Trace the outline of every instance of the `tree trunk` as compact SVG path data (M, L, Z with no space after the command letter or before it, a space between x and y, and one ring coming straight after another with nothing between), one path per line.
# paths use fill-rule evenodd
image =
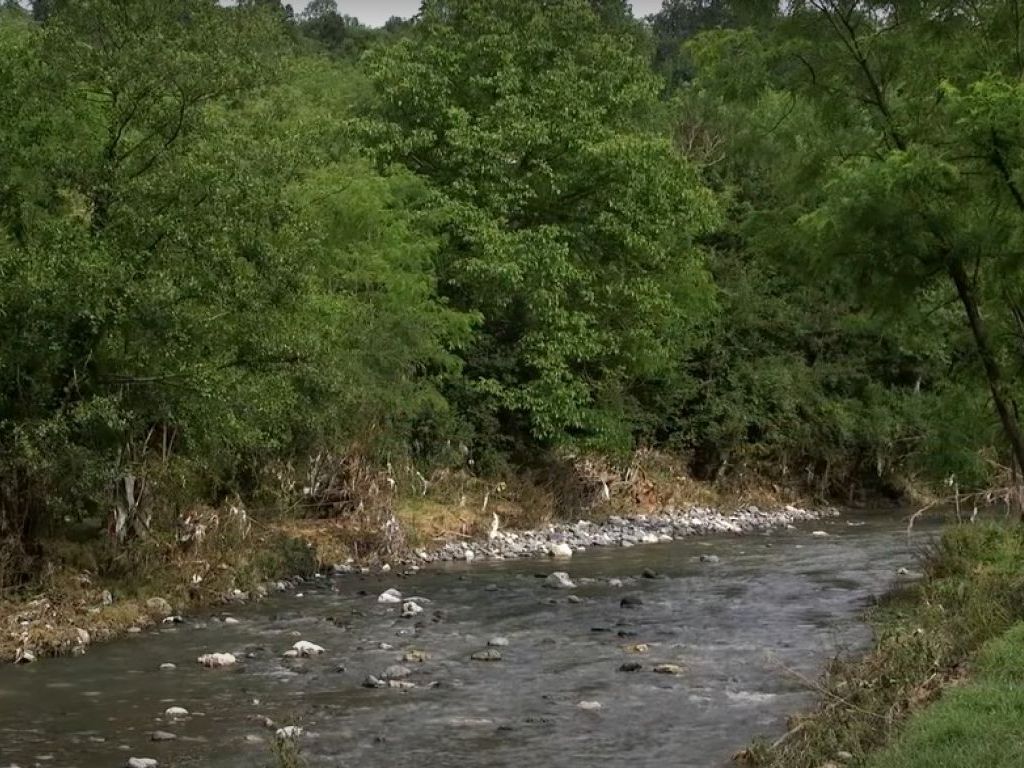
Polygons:
M956 287L958 295L965 309L979 355L981 359L992 396L1005 433L1009 441L1017 467L1024 469L1024 440L1019 423L1010 405L1011 400L1005 389L1001 370L988 336L970 280L961 262L955 259L949 265L948 272Z

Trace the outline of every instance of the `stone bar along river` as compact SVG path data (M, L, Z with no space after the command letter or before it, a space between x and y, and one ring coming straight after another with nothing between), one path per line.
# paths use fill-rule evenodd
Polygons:
M405 579L393 574L349 575L305 583L296 590L92 647L85 656L0 668L0 767L117 768L133 756L157 759L161 767L254 768L274 765L269 745L276 735L261 720L304 728L298 743L309 766L556 768L603 766L638 768L719 768L755 737L782 735L787 716L814 703L800 676L814 678L834 653L862 649L871 639L862 610L897 581L899 568L914 569L934 527L907 536L905 515L889 513L834 518L764 535L691 537L670 543L592 549L567 561L527 560L438 564ZM417 618L400 618L401 606L378 604L377 595L390 587L431 600ZM414 689L368 689L362 682L398 663L409 668ZM240 662L229 669L205 669L195 659L208 652L232 652ZM321 645L327 652L309 659L285 659L282 654L300 639ZM545 589L543 575L567 570L579 586L574 590ZM498 662L471 661L495 637L508 639ZM678 676L652 672L659 663L683 667ZM191 716L178 719L164 716L169 706L184 707ZM402 661L408 651L424 651L426 662ZM152 742L154 730L176 735L174 741ZM643 665L639 672L618 671L628 661ZM641 605L621 606L625 597L640 598ZM718 563L702 562L701 555L716 555ZM625 648L646 643L646 653Z

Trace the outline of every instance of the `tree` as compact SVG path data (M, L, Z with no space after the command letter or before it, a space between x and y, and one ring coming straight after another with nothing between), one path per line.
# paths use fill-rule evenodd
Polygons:
M770 131L788 133L801 148L786 159L787 207L757 214L763 229L790 232L789 250L823 271L842 272L859 295L876 303L918 306L951 299L959 303L974 349L977 373L985 383L1014 462L1024 466L1024 444L1017 418L1016 387L1006 371L1016 352L1006 343L1019 299L1021 260L1018 256L1024 201L1018 188L1024 138L1020 126L1022 61L1017 43L1021 30L1015 3L996 0L966 6L944 1L869 3L846 0L811 0L786 8L760 38L744 35L746 51L761 49L762 84L732 93L755 110L755 121L765 125L764 106L775 103L777 118ZM727 34L695 43L709 90L721 86L739 37Z
M671 87L675 87L692 79L695 71L684 50L685 43L705 31L733 26L737 20L729 0L665 0L661 10L649 18L656 43L655 67L665 75Z
M363 124L384 167L397 162L430 180L444 215L445 244L438 260L440 290L454 306L480 315L481 325L471 347L465 350L466 377L453 385L452 395L489 441L511 436L517 446L571 442L623 447L630 443L642 382L668 375L709 303L708 277L692 238L715 221L715 204L689 164L664 138L645 126L656 110L658 86L632 32L609 28L584 0L492 2L459 0L426 3L411 37L370 55L366 66L379 90L378 119Z
M119 509L114 528L121 537L144 529L155 508L173 515L177 503L217 502L229 493L254 490L271 462L302 462L303 456L357 439L367 444L378 429L400 444L415 420L444 409L433 382L456 364L445 349L457 343L465 321L436 302L430 260L435 241L428 223L413 215L426 190L406 173L380 177L334 127L345 121L359 78L321 62L304 68L288 59L279 16L257 7L225 8L210 0L81 1L59 11L43 28L27 22L0 25L0 147L5 153L0 179L0 328L8 341L0 352L0 524L5 540L31 539L55 520Z

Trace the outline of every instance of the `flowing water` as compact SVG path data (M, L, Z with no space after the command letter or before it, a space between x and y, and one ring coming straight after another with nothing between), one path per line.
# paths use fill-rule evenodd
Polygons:
M256 768L271 764L267 741L274 736L256 718L303 726L302 749L311 766L574 768L594 766L718 768L756 735L780 735L787 715L813 703L805 684L835 652L863 647L870 637L860 620L863 607L897 580L897 568L915 566L915 555L930 534L924 530L908 541L900 516L843 518L799 530L747 537L692 539L666 544L589 551L561 565L535 560L436 567L406 579L395 576L345 576L230 611L238 625L209 617L94 647L83 657L0 668L0 765L106 768L124 765L129 756L156 758L163 767ZM410 663L414 690L373 690L360 687L367 674L378 674L414 648L430 655L424 663ZM431 601L418 619L401 619L397 607L377 604L376 595L390 586ZM546 589L538 576L561 568L580 581L575 604L566 591ZM199 653L230 650L241 660L235 668L209 671L194 662ZM300 637L328 648L321 657L290 661L280 656ZM495 635L509 639L499 662L469 661ZM187 708L193 716L176 722L162 716L171 705ZM681 676L654 674L658 662L684 666ZM152 743L154 729L176 733L175 741ZM639 661L643 671L617 671L625 661ZM647 643L648 652L633 655L622 646ZM642 606L622 608L624 596L641 597ZM580 701L599 701L599 710L580 709ZM811 528L827 528L830 537L812 537ZM719 563L700 562L701 554L717 554ZM645 567L657 572L658 578L640 578ZM162 662L176 663L176 671L159 671ZM608 578L623 578L624 587L609 586Z

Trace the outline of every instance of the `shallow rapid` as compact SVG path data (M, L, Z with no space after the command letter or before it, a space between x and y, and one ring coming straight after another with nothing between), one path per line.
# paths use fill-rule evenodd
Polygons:
M908 540L901 515L840 518L764 535L698 538L627 548L595 549L567 561L528 560L435 566L414 576L345 576L304 585L298 591L91 648L86 656L0 669L0 767L107 768L124 765L130 756L156 758L163 767L236 768L271 765L269 745L275 734L263 721L303 727L302 751L310 766L576 768L595 766L642 768L718 768L757 735L781 735L787 715L813 702L806 685L831 655L865 646L870 634L861 621L864 607L898 580L899 568L915 568L915 556L932 533L923 528ZM390 587L430 600L416 618L400 618L401 605L379 604L376 595ZM409 690L364 688L363 681L398 663L411 670ZM236 667L211 671L196 664L197 655L228 651L240 658ZM304 660L281 657L300 638L326 647L325 654ZM578 584L576 590L550 590L538 576L565 569ZM508 639L499 661L471 661L495 637ZM170 706L185 707L191 716L178 719L163 715ZM679 665L682 674L655 674L658 664ZM427 661L402 661L409 651L423 651ZM619 671L629 661L643 665L638 672ZM154 730L177 738L152 742Z

